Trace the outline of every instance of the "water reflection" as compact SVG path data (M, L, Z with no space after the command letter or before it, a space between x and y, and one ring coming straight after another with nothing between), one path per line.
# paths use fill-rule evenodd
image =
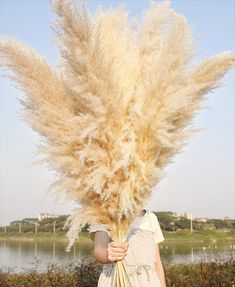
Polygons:
M165 244L161 245L161 255L162 261L168 264L187 263L194 263L198 262L203 259L203 260L208 261L213 260L222 261L226 258L231 255L235 256L235 245L231 245L223 243L205 246L201 244L197 243L192 244L186 243L173 243L171 244Z
M5 266L13 268L15 272L23 271L24 268L32 267L33 262L37 259L40 261L41 271L45 269L49 262L55 262L60 265L65 265L81 258L82 256L91 254L92 246L92 241L79 241L72 247L71 252L66 252L67 241L49 240L44 239L14 240L0 239L0 267ZM184 263L193 263L203 258L208 261L210 257L217 254L222 258L228 255L228 251L231 250L235 256L235 245L223 244L210 244L206 246L203 244L177 243L175 242L170 244L162 243L160 246L162 261L169 264Z
M22 268L32 267L32 264L35 263L35 259L39 260L43 271L43 266L46 267L49 262L55 262L59 264L59 265L63 265L79 259L83 256L91 253L92 247L91 242L80 242L75 244L71 250L71 252L66 252L65 250L68 243L64 241L42 240L12 240L0 239L0 268L4 266L8 267L13 268L15 272L23 271Z
M194 257L193 246L191 246L191 262L194 262Z

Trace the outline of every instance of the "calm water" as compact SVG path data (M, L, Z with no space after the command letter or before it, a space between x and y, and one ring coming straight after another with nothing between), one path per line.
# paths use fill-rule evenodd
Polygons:
M12 240L0 239L0 266L4 271L6 267L13 268L14 272L24 271L24 268L32 268L35 264L37 258L40 262L40 270L43 271L49 262L54 262L60 265L65 265L81 258L82 256L91 254L92 244L88 242L80 242L75 244L70 253L65 251L66 246L66 242L49 240L40 240L36 239L27 241L21 240ZM174 243L168 244L164 243L160 244L161 256L163 262L171 264L196 262L202 258L208 260L217 254L222 260L230 254L235 255L235 245L227 244L211 244L206 245L204 244Z

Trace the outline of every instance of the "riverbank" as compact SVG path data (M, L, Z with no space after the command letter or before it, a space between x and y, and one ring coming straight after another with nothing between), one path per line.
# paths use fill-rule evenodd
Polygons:
M172 242L179 241L183 243L185 242L190 243L202 242L207 243L212 242L210 243L216 242L225 241L232 244L235 243L235 229L230 230L224 229L217 229L219 230L207 231L194 231L191 233L190 231L180 230L176 232L165 232L163 233L165 238L168 243Z
M34 233L28 232L30 233L0 233L0 240L6 240L4 239L11 240L24 240L28 241L37 239L38 240L52 240L63 241L67 241L67 238L65 234L64 233L58 234L60 233L55 234L51 233ZM79 236L79 240L84 241L91 242L88 233L80 233Z
M162 244L180 241L180 242L185 243L203 243L201 242L208 243L213 243L222 241L226 240L227 243L235 244L235 229L230 230L220 229L222 230L204 231L193 231L192 233L188 230L179 230L176 232L167 232L163 231L164 236L165 240ZM32 233L0 233L0 241L5 239L10 240L50 240L67 241L67 237L66 237L65 233L56 234L50 233L36 233L38 234ZM84 232L79 235L80 240L83 242L92 243L88 233Z
M66 266L48 265L47 271L42 273L38 272L40 266L36 263L34 268L29 269L17 274L7 270L0 269L0 286L9 287L29 287L33 286L48 287L83 287L88 286L93 287L97 286L97 282L101 271L102 265L89 258L86 258L81 261ZM168 265L164 264L164 268L166 277L167 287L187 287L191 286L209 287L207 286L220 287L222 286L231 287L235 286L235 259L232 254L222 263L214 261L209 262L201 261L200 263L192 264L184 264Z

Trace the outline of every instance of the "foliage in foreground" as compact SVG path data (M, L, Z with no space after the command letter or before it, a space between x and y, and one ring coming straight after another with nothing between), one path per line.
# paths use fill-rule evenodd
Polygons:
M169 287L235 287L235 259L234 254L230 253L230 255L222 261L222 260L218 254L215 260L210 259L207 263L203 258L198 262L194 264L184 264L168 265L164 265L165 269L167 285Z
M23 273L15 273L11 269L4 270L3 267L0 271L0 287L80 287L93 287L97 286L98 277L101 271L102 265L91 258L84 257L80 262L74 262L65 266L59 266L53 263L48 264L46 271L40 272L38 260L33 268L25 269ZM174 265L164 264L165 273L166 275L167 287L231 287L235 286L235 259L233 254L231 253L223 261L218 257L212 260L207 258L207 262L203 259L194 264L178 264Z

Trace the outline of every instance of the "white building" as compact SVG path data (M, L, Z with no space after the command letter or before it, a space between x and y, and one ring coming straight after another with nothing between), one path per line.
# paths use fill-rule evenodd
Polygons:
M186 217L187 219L191 219L191 216L193 216L189 213L184 212L182 213L173 212L173 216L176 217Z
M194 219L198 220L196 221L203 222L207 222L209 218L200 218L198 217Z
M40 221L47 218L56 218L59 216L57 215L46 213L40 213L38 216L38 220Z

